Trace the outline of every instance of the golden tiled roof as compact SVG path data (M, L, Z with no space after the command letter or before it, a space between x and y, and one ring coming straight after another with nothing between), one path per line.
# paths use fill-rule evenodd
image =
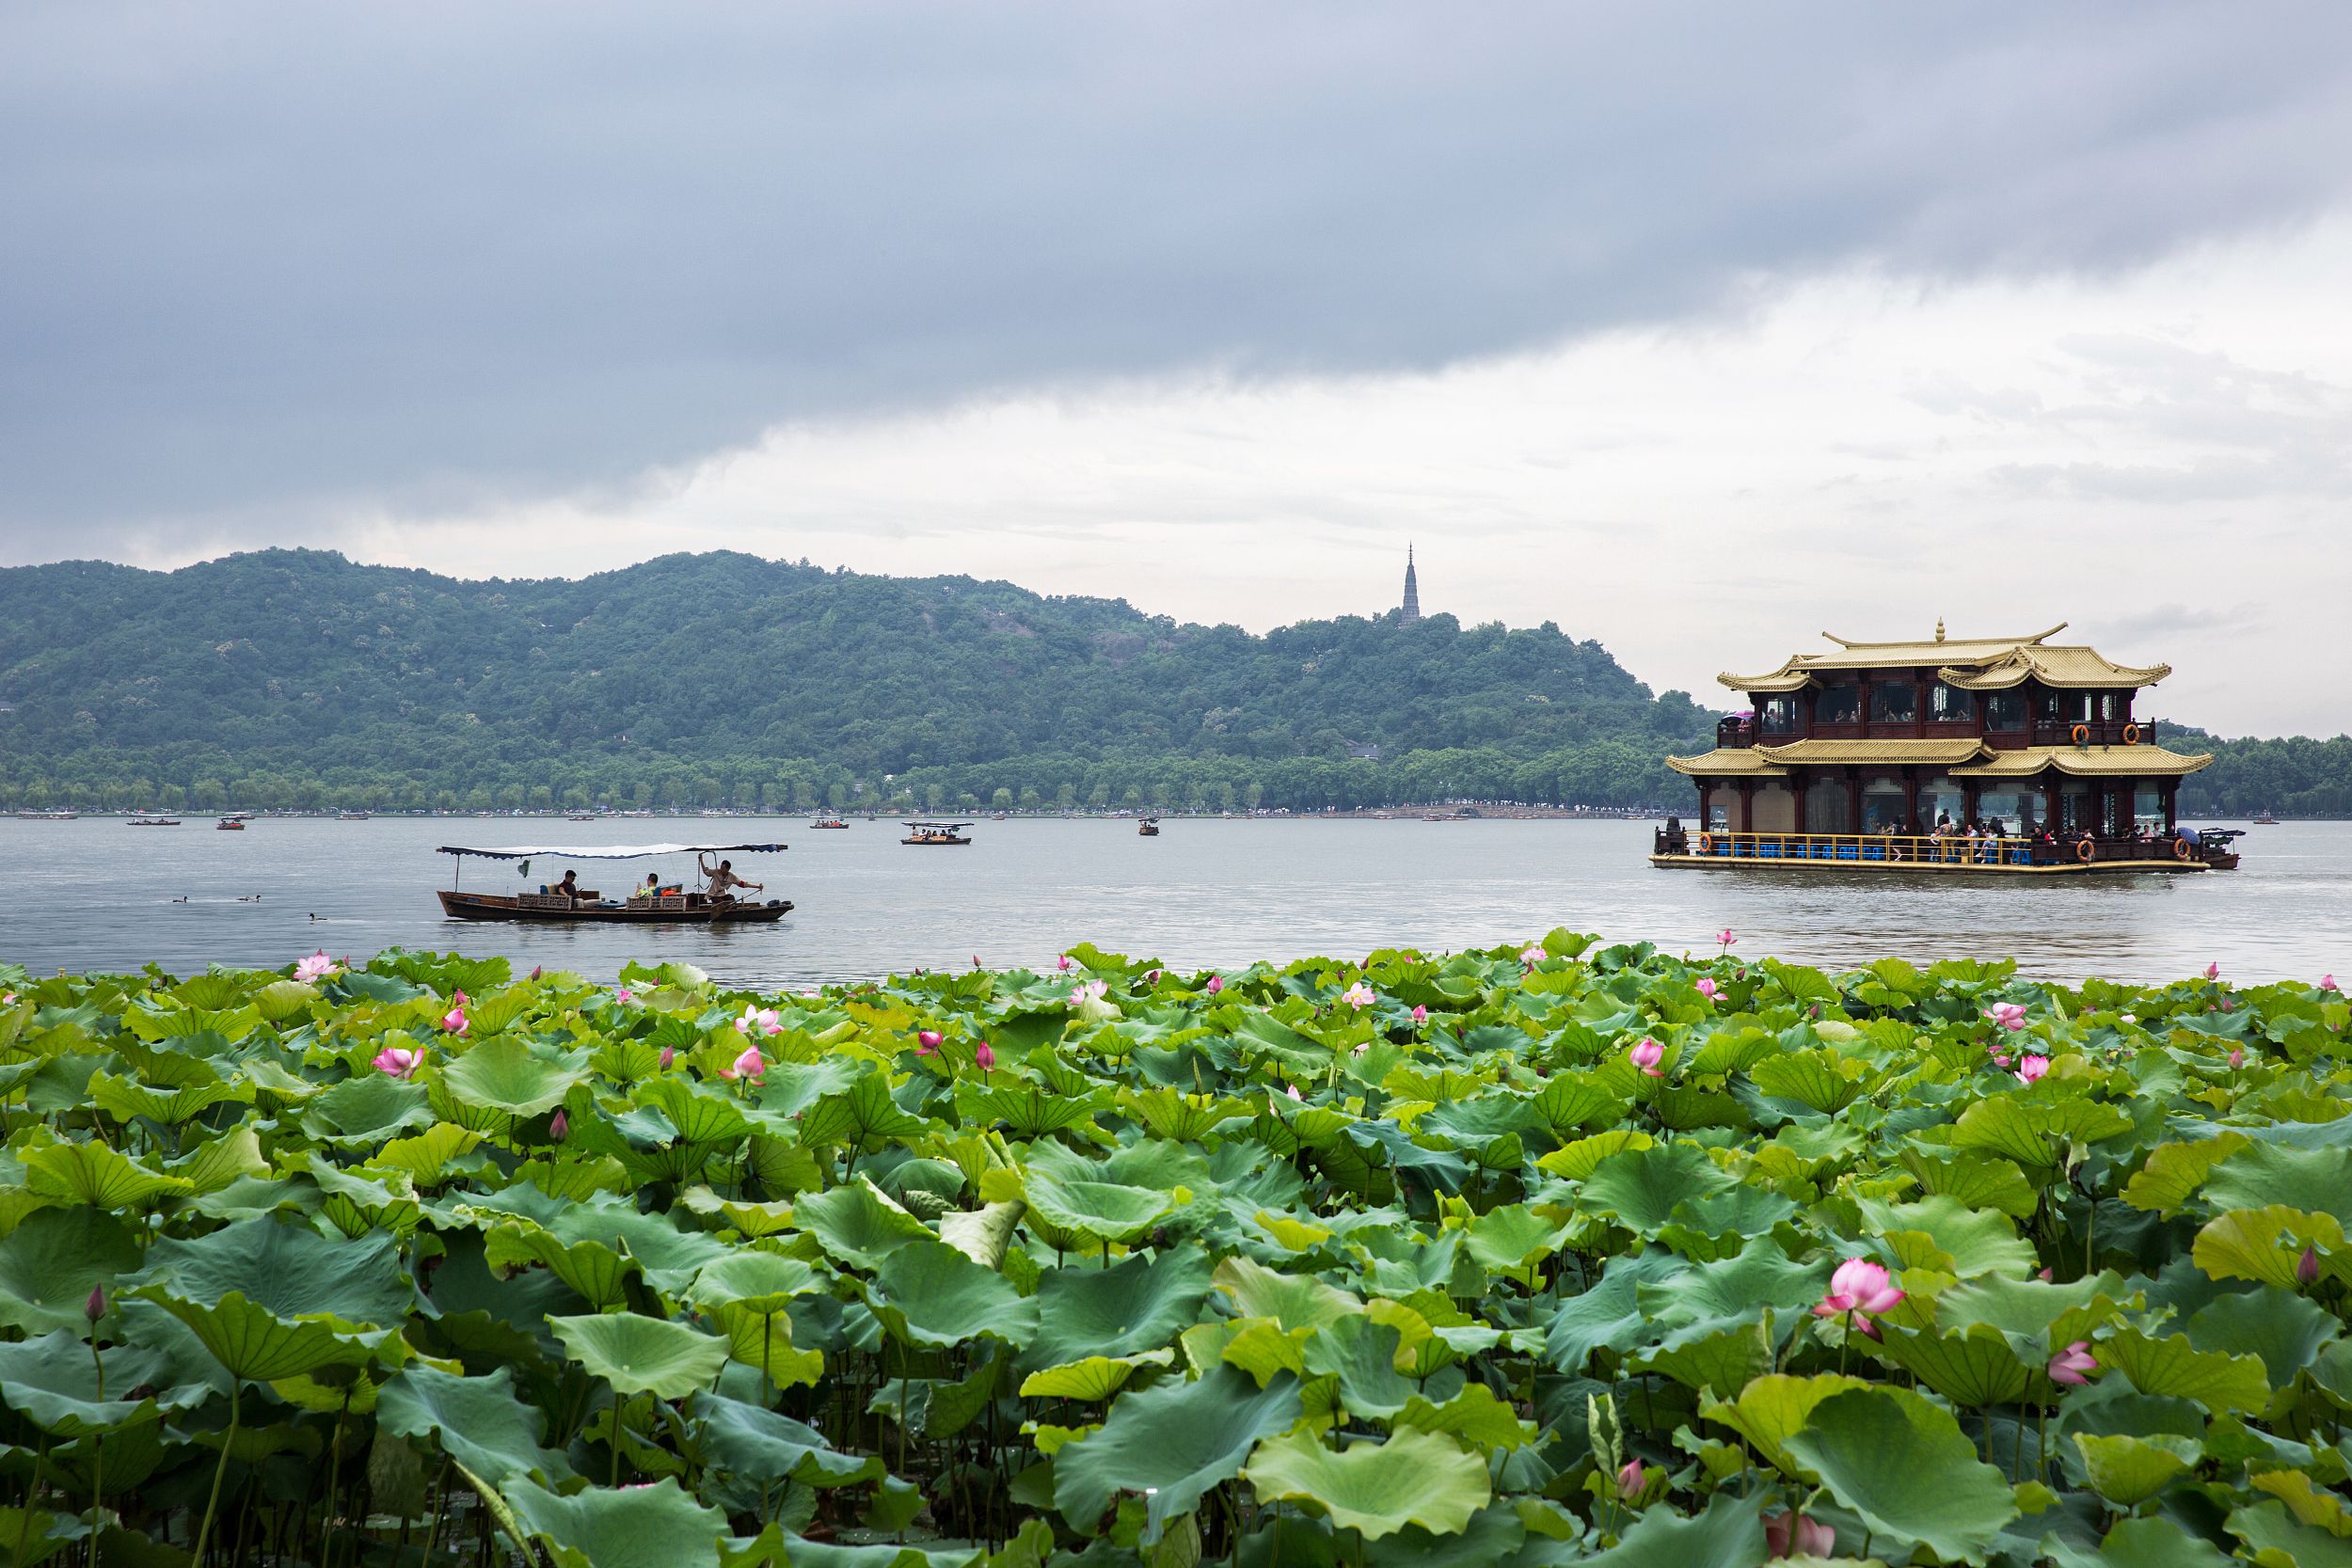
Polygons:
M1919 764L1924 765L1958 765L1986 754L1990 750L1982 740L1972 737L1950 738L1804 739L1782 745L1757 748L1776 765Z
M2031 776L2052 768L2069 775L2097 777L2178 777L2202 769L2214 760L2210 753L2182 754L2150 743L2129 746L2041 746L1997 752L1981 764L1955 768L1952 775L1963 778L2019 778Z
M1838 646L1830 653L1794 655L1773 671L1753 675L1721 673L1718 681L1734 689L1756 692L1787 692L1811 685L1816 672L1841 670L1933 668L1941 680L1971 689L1996 689L2014 686L2031 677L2060 688L2136 688L2153 684L2171 673L2169 664L2141 668L2117 665L2086 645L2049 645L2046 640L2064 628L2064 623L2030 636L1954 641L1939 635L1930 641L1867 642L1822 634Z
M1668 756L1665 760L1669 768L1688 775L1764 777L1787 777L1787 769L1772 763L1759 750L1752 748L1718 749L1698 756L1690 758Z

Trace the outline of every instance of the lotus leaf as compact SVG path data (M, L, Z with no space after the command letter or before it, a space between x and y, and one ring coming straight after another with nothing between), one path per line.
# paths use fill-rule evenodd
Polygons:
M1344 1449L1327 1449L1312 1432L1301 1432L1262 1442L1243 1472L1262 1501L1279 1500L1313 1505L1337 1525L1358 1530L1365 1540L1376 1540L1415 1524L1436 1535L1460 1532L1491 1497L1486 1465L1449 1437L1407 1428L1394 1433L1384 1442L1354 1444Z
M112 1291L119 1277L138 1269L142 1256L139 1245L123 1223L101 1208L35 1210L0 1241L0 1323L35 1335L56 1329L85 1329L85 1305L93 1288Z
M548 1322L568 1354L591 1374L603 1379L621 1394L649 1393L665 1400L677 1399L712 1381L729 1357L726 1342L675 1323L627 1313L551 1317Z
M442 1069L441 1082L459 1103L474 1109L501 1112L511 1117L537 1117L563 1103L567 1093L589 1077L584 1052L551 1058L540 1054L513 1036L498 1036L474 1044Z
M1101 1430L1063 1448L1054 1458L1055 1506L1078 1528L1092 1528L1120 1491L1147 1494L1143 1544L1155 1544L1170 1520L1192 1512L1206 1490L1239 1474L1258 1440L1288 1428L1301 1414L1300 1385L1281 1375L1261 1389L1245 1373L1222 1366L1191 1382L1171 1382L1117 1397Z
M413 1362L385 1384L378 1398L377 1419L383 1430L397 1435L437 1442L453 1462L494 1485L502 1485L509 1476L534 1473L548 1483L568 1481L574 1472L564 1455L543 1448L543 1413L516 1397L511 1370L503 1367L485 1376L458 1376L421 1362Z
M558 1568L635 1568L659 1563L667 1568L718 1567L720 1541L731 1536L723 1514L687 1497L675 1481L667 1478L653 1485L615 1491L595 1490L562 1497L523 1479L501 1490L523 1534L544 1544Z
M1915 1393L1890 1387L1868 1387L1835 1393L1816 1405L1785 1445L1789 1455L1818 1475L1827 1490L1873 1530L1920 1543L1945 1559L1981 1561L2018 1510L2006 1479L1982 1462L1950 1413Z

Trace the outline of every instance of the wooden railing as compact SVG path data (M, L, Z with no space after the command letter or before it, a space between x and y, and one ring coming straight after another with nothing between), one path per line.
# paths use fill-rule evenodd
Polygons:
M1833 862L1952 866L2023 866L2087 863L2184 861L2204 858L2192 844L2185 856L2175 838L2098 837L2091 840L1962 836L1760 832L1661 829L1656 832L1654 852L1731 862Z

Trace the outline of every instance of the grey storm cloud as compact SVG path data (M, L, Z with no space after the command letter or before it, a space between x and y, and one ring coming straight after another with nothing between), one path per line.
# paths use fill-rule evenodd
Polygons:
M0 23L0 558L24 560L326 506L426 507L603 487L746 440L779 421L940 404L992 391L1210 370L1238 377L1424 368L1601 328L1732 309L1775 280L1853 264L1932 279L2127 268L2204 240L2307 220L2341 202L2352 175L2352 9L2335 5L349 5L13 0Z

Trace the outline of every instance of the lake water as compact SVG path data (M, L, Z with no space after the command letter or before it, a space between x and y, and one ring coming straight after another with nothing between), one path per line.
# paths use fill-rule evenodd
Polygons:
M629 958L692 961L728 983L774 989L934 967L1039 965L1079 940L1189 968L1411 944L1435 949L1523 939L1559 926L1699 952L1726 926L1740 935L1739 952L1845 968L1880 957L2016 957L2029 974L2168 980L2218 960L2233 980L2352 974L2352 823L2299 823L2251 830L2241 871L2198 875L1998 879L1652 869L1647 823L1575 821L1170 820L1153 840L1121 821L981 821L970 847L904 847L898 824L858 821L847 832L810 832L803 820L258 820L244 833L218 832L200 817L172 829L132 829L116 817L49 823L0 818L0 862L14 895L0 906L0 957L38 972L135 969L151 960L179 974L215 964L278 966L315 948L361 957L391 944L460 950L608 978ZM433 895L452 871L437 844L750 842L787 841L787 854L737 858L740 869L798 907L778 926L741 928L542 927L447 921ZM691 871L691 857L656 863L579 863L584 884L615 894L658 863L667 878ZM511 865L469 859L464 885L492 892L521 887ZM530 881L555 880L564 863L541 859Z

